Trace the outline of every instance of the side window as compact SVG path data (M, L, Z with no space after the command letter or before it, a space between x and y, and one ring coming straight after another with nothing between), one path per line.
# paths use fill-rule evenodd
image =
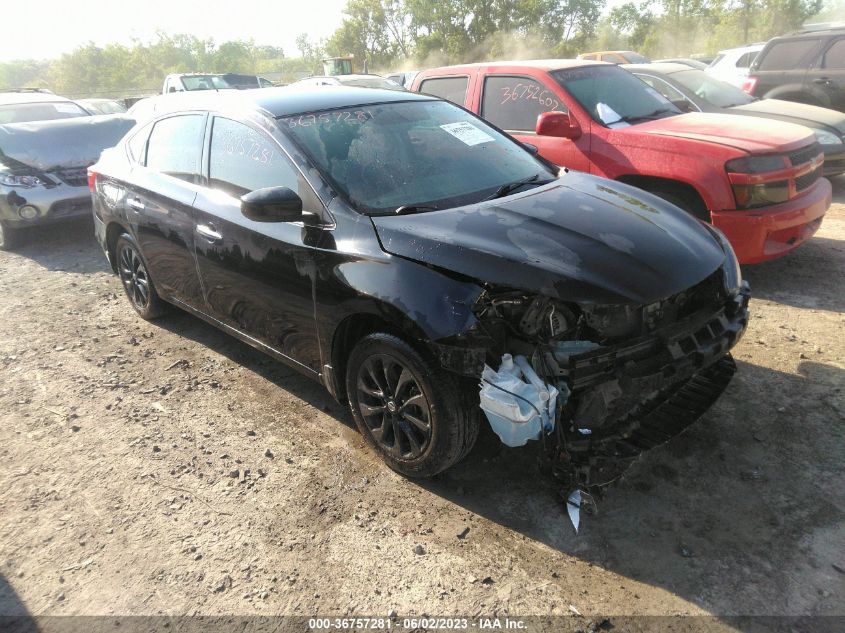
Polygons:
M751 65L759 53L759 51L752 51L744 54L739 57L735 65L737 68L746 69L750 68Z
M218 117L214 120L211 139L209 163L210 186L222 190L236 197L258 189L281 186L289 187L303 199L303 210L319 212L322 206L308 183L289 159L270 138L246 125L226 118Z
M155 123L147 145L146 166L150 169L190 182L199 182L200 163L205 127L205 115L192 114L175 116L163 119Z
M797 40L777 42L765 53L757 69L762 71L771 70L785 70L802 69L808 66L810 57L816 52L820 40L803 38Z
M127 143L127 148L130 156L133 161L144 166L146 157L147 141L149 138L152 125L148 124L131 137Z
M481 108L481 116L504 130L522 132L534 132L537 118L541 113L549 111L566 111L566 109L554 93L536 80L523 77L503 76L490 76L485 79Z
M420 92L436 96L462 106L465 104L468 85L468 77L461 76L459 77L447 77L427 79L422 82L419 90Z
M625 60L620 56L616 54L602 54L602 61L611 63L616 64L624 64Z
M822 66L822 68L829 69L845 69L845 39L839 39L834 42L827 50L824 55Z

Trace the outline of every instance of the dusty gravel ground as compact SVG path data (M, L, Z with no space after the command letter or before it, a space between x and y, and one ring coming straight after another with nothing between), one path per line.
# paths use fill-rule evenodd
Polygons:
M232 614L505 615L562 614L576 621L641 614L845 615L845 177L834 183L836 201L816 238L785 259L745 270L754 292L752 325L735 352L740 372L716 406L688 432L642 457L600 503L598 516L586 518L580 535L575 535L554 489L536 474L533 449L504 449L487 430L468 460L431 482L414 482L392 473L367 451L348 414L314 383L192 317L178 312L153 324L136 318L85 224L43 231L17 253L0 254L0 614Z

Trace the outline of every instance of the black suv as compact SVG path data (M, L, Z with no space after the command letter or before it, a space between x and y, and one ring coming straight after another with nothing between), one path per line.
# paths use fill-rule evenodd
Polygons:
M348 406L365 438L394 469L411 476L433 475L467 454L478 432L479 402L502 441L511 446L542 438L560 465L573 464L574 454L619 454L620 440L649 428L637 446L650 446L705 410L726 385L735 367L728 353L746 328L748 295L734 253L723 235L663 200L627 185L576 172L561 174L520 143L452 103L402 91L340 87L208 92L190 105L141 124L88 171L93 195L96 233L135 310L144 318L159 316L168 302L192 313L317 380Z
M804 31L770 40L756 58L742 88L755 97L782 99L830 108L845 112L845 27Z

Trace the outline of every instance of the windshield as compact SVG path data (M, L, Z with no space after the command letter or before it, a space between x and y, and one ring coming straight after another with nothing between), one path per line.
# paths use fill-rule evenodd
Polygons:
M185 76L181 77L182 82L186 91L202 90L227 89L232 87L226 80L219 76L211 75L201 75L199 76Z
M17 123L88 116L87 112L73 102L37 102L32 103L0 105L0 124Z
M610 128L623 127L681 113L679 109L655 90L628 72L615 66L590 66L556 71L552 74L562 87L570 93L594 120Z
M700 70L690 70L675 73L671 75L672 78L693 92L699 97L710 103L719 107L729 107L751 103L755 99L739 88L728 83L717 79Z
M480 201L494 194L504 185L535 177L537 184L555 178L556 174L534 157L518 143L493 129L476 117L449 103L441 101L415 101L347 108L279 119L281 126L308 155L327 180L359 211L370 214L389 214L404 206L420 211L453 207Z

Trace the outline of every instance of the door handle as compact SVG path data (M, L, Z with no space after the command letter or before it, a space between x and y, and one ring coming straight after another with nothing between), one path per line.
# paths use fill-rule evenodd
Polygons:
M141 201L139 198L130 198L127 202L128 206L133 209L137 211L142 211L145 209L145 205Z
M213 226L201 224L196 226L196 233L206 239L210 242L217 242L222 241L223 237L220 233L215 230Z
M829 78L825 77L822 77L818 78L812 79L813 83L825 85L829 85L831 82Z

